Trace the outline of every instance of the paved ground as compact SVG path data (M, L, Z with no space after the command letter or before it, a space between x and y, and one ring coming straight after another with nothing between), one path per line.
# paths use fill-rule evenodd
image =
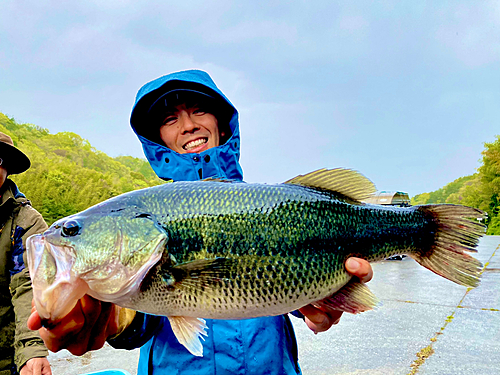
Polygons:
M478 252L475 256L485 264L481 285L477 288L469 291L437 276L408 258L401 261L387 261L374 265L375 276L369 286L382 302L376 310L355 316L345 315L339 324L326 333L313 335L300 320L292 318L296 331L299 344L299 358L304 375L336 374L353 375L396 375L431 374L447 375L476 374L487 375L500 374L500 236L488 236L481 241ZM118 351L108 347L81 357L75 357L66 352L51 354L49 358L52 364L54 375L76 375L107 368L122 368L135 375L138 352Z

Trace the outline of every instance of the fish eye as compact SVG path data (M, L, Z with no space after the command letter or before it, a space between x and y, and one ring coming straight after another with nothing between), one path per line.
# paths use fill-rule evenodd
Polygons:
M69 220L62 225L62 235L65 236L69 237L76 236L80 231L81 227L77 220Z

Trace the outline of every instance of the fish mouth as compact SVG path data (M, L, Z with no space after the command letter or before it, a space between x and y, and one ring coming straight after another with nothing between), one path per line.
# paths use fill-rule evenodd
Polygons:
M40 318L48 323L58 321L67 315L75 306L80 298L87 294L99 300L119 304L125 303L139 291L142 280L152 267L161 259L167 236L163 233L156 234L130 254L136 254L144 251L147 255L143 262L138 262L132 266L123 265L118 257L112 257L107 261L99 262L98 266L88 267L81 267L81 257L77 260L77 251L74 247L59 243L55 244L51 243L51 233L48 231L43 234L30 236L27 241L27 259L32 285L34 302ZM129 242L125 237L118 233L115 247L120 254Z
M47 241L44 235L33 235L28 238L27 243L27 257L29 270L32 282L33 293L33 297L37 311L42 319L54 322L59 320L68 314L80 299L86 294L89 288L88 284L83 280L75 275L72 269L75 259L75 254L73 248L61 245L54 245Z

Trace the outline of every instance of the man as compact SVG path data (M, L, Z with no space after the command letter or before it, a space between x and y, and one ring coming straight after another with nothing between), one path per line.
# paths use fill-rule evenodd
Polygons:
M30 160L25 154L15 147L11 138L7 135L0 132L0 264L1 268L0 285L0 375L11 375L16 374L27 375L36 374L51 375L51 370L47 358L48 353L39 335L35 332L29 330L26 325L31 309L32 292L30 277L25 262L25 241L30 235L43 232L47 227L41 215L31 207L30 203L18 189L15 183L6 177L11 174L17 174L26 171L30 166Z
M216 320L207 320L209 334L203 343L203 357L195 357L178 343L166 318L139 313L84 297L70 314L50 329L43 328L39 331L51 351L66 348L75 354L82 354L88 350L97 349L107 341L116 348L131 349L141 347L138 374L287 374L300 374L295 336L288 315L234 321ZM184 180L197 180L210 177L217 177L239 180L243 178L239 160L240 141L239 137L238 112L205 72L197 71L184 71L162 77L143 86L137 96L131 117L131 125L142 143L145 154L156 174L163 179ZM341 313L329 315L311 306L300 309L308 326L315 332L325 331L339 321ZM371 279L371 268L365 260L351 258L348 262L348 270L364 281ZM40 319L35 312L30 319L30 328L37 329L41 327Z

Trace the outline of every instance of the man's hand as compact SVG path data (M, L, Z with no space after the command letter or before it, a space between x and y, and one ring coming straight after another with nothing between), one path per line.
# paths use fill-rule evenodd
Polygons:
M40 358L33 358L27 361L25 365L21 368L20 375L52 375L52 373L49 362L46 357Z
M33 303L31 316L28 320L28 328L35 330L39 330L40 335L44 341L47 348L52 351L56 352L62 349L66 349L75 355L82 355L91 350L100 349L104 344L107 338L117 333L118 329L118 318L120 307L110 303L99 301L87 295L81 298L73 309L63 318L56 322L50 322L48 327L42 326L42 321L36 310Z
M312 305L308 305L298 310L305 316L305 321L308 327L315 333L326 331L333 325L338 323L342 314L341 310L335 313L327 313L318 309ZM352 275L360 279L364 283L370 281L373 276L373 271L369 262L363 259L351 257L347 259L345 266L347 271Z

